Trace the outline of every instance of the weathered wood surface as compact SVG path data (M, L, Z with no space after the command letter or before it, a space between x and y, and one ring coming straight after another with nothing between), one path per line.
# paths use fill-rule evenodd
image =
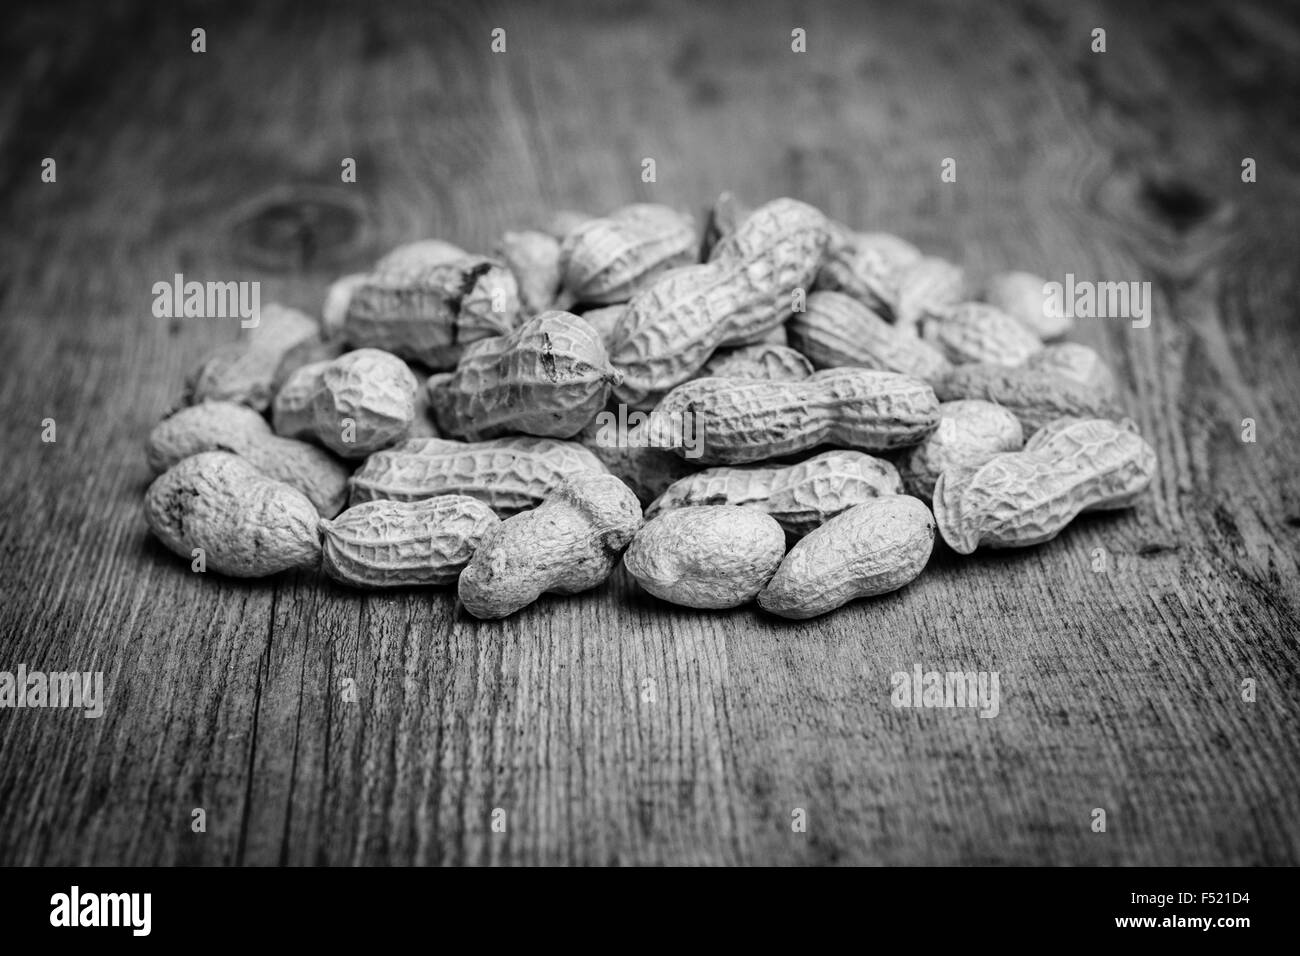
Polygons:
M737 4L733 12L698 4L446 6L423 2L350 11L249 4L239 17L169 4L86 5L77 19L34 11L5 30L0 105L3 467L0 471L0 668L103 670L110 701L99 721L60 711L0 711L0 863L1300 863L1297 359L1300 19L1283 5L1181 6L1164 21L1117 4ZM317 309L326 283L401 241L434 234L476 249L558 207L601 210L638 198L698 207L724 187L752 199L795 194L858 226L891 229L978 272L1014 265L1050 275L1153 282L1157 304L1148 330L1110 319L1083 323L1077 338L1104 351L1125 383L1126 405L1161 457L1160 477L1137 511L1083 520L1045 548L962 560L944 552L911 588L807 624L785 624L749 610L714 615L677 610L638 593L624 577L580 598L547 600L500 624L468 620L445 591L363 596L304 573L254 584L192 574L145 534L143 436L175 398L188 364L237 332L232 322L155 320L150 286L171 277L262 280L264 298ZM893 709L888 675L921 662L926 668L1000 672L1001 714ZM343 156L358 159L359 183L338 182ZM208 53L189 52L192 27L208 28ZM1088 51L1093 27L1108 29L1108 53ZM958 183L939 182L942 158L958 159ZM57 184L39 182L44 156L58 159ZM790 52L792 28L808 30L808 54ZM1259 183L1240 182L1244 156L1258 160ZM507 54L488 51L495 26L507 29ZM645 156L657 159L658 183L640 183ZM43 418L57 420L57 444L39 441ZM207 833L190 832L193 807L206 808ZM1107 809L1107 833L1089 829L1094 807ZM1112 556L1109 573L1092 572L1095 548ZM808 811L807 833L791 832L792 809ZM1258 422L1257 444L1239 438L1246 417ZM1242 701L1242 680L1257 681L1257 702ZM489 828L496 807L506 810L506 833Z

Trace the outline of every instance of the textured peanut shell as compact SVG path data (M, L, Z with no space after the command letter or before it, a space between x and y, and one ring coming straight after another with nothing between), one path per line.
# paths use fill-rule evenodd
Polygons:
M505 232L498 245L499 257L513 273L518 289L521 311L524 316L536 315L554 307L561 282L560 244L554 237L539 231Z
M899 284L903 272L922 258L921 252L909 242L891 234L854 232L839 223L833 223L825 259L816 281L817 289L844 293L885 316L892 316L898 301Z
M552 310L530 320L510 335L484 340L467 350L455 372L433 377L428 384L429 399L441 433L473 441L514 433L564 438L573 436L584 427L607 402L611 386L620 380L596 331L582 319L569 313Z
M415 273L374 272L366 282L353 289L343 327L343 336L352 347L375 347L437 370L454 368L466 346L482 339L508 333L518 325L520 305L515 277L503 264L482 257L467 256L427 267Z
M321 327L313 318L298 310L271 304L261 308L258 325L247 331L247 337L241 341L214 349L190 374L186 384L186 400L190 405L206 401L230 401L245 404L259 411L265 411L271 404L277 384L277 373L283 376L282 368L295 362L295 356L320 344Z
M246 406L229 402L206 402L179 410L156 425L150 434L146 449L148 463L155 473L161 473L186 458L203 452L226 451L239 455L268 477L288 484L307 496L323 517L334 517L343 507L347 499L349 468L325 451L308 443L276 435L261 414Z
M515 515L488 530L462 574L457 588L460 600L470 614L483 620L506 617L536 600L543 593L573 594L593 588L605 580L642 523L642 512L636 498L620 480L610 474L577 474L562 481L538 508Z
M305 495L284 483L269 478L242 457L219 450L186 457L153 481L146 494L144 512L149 528L169 550L190 561L195 548L203 549L206 568L235 577L261 577L292 568L314 568L320 559L317 509Z
M1096 351L1082 344L1070 342L1062 342L1049 345L1025 362L1026 367L1056 373L1079 383L1108 398L1112 398L1117 395L1116 383L1112 372Z
M759 380L707 378L690 381L673 390L649 416L653 444L686 454L687 448L679 422L699 436L699 464L743 464L792 454L826 443L866 451L884 451L915 445L932 432L939 422L938 402L932 389L923 380L898 374L855 368L823 370L800 382L767 382Z
M625 302L667 270L694 262L698 246L693 219L666 206L654 204L635 204L618 210L609 216L587 220L577 226L565 237L560 254L564 286L578 302L605 303Z
M773 517L753 509L724 505L687 508L666 512L641 526L623 558L625 568L647 592L671 603L693 608L716 609L736 607L751 601L772 577L785 554L785 535Z
M759 208L714 248L710 263L671 270L630 301L622 320L611 359L625 376L616 393L622 401L641 407L652 404L655 398L695 375L718 347L752 344L783 323L792 311L794 290L809 288L820 264L827 237L825 216L810 206L792 199L778 199Z
M877 497L901 494L903 487L898 471L891 463L861 452L833 449L793 465L780 465L709 468L675 481L646 511L647 518L678 509L709 505L732 505L758 509L772 516L787 533L795 537L803 536L843 511Z
M994 403L978 400L960 400L940 404L940 420L938 428L921 443L905 452L899 461L899 470L907 493L928 502L932 499L935 484L942 473L951 468L965 466L978 466L997 454L1020 450L1024 442L1024 434L1020 422L1010 410Z
M829 612L854 599L879 595L900 589L916 578L926 566L933 548L935 521L928 508L916 498L901 495L878 498L851 508L814 530L791 549L769 584L758 596L758 604L769 612L789 619L806 619Z
M414 420L417 381L405 363L395 356L377 349L362 349L344 354L336 360L304 366L291 375L276 397L273 407L274 428L282 436L315 440L344 458L360 458L407 438ZM354 425L350 432L344 429L349 419Z
M943 472L934 490L934 513L943 538L958 554L970 554L979 547L1004 548L1032 546L1053 539L1082 511L1128 507L1149 485L1156 467L1155 453L1142 438L1112 421L1095 419L1075 422L1046 441L1028 443L1025 451L997 455L978 468L956 468Z
M1111 397L1052 371L1021 366L1013 368L981 363L958 366L935 383L935 390L941 400L980 399L1005 406L1020 420L1025 434L1029 435L1044 425L1061 417L1106 418L1120 417L1120 410Z
M1012 271L996 274L985 282L984 298L990 304L1000 309L1044 341L1056 340L1068 334L1073 329L1073 321L1070 317L1052 315L1047 308L1047 297L1044 291L1046 281L1041 277L1025 272Z
M1010 366L1022 365L1042 349L1042 342L1036 335L1001 310L985 303L966 302L950 307L938 309L923 321L923 336L940 350L951 363L958 364L978 362Z
M515 437L472 443L440 439L411 439L397 446L371 455L350 480L352 505L371 500L418 500L446 494L463 494L482 501L503 517L538 505L565 478L578 473L608 473L606 467L590 450L575 442L541 438Z
M809 358L816 368L859 367L909 375L931 381L951 370L951 364L937 348L925 341L892 325L861 301L839 292L816 292L808 298L805 312L794 314L785 328L793 347Z
M705 364L700 373L700 377L747 378L771 381L798 381L808 378L813 372L813 365L801 352L788 346L766 343L720 350Z
M608 351L613 349L623 315L626 311L626 304L615 305L586 310L581 314L581 318L589 324L595 330Z
M321 521L323 569L333 579L357 588L375 588L448 584L455 581L488 530L500 521L489 507L476 499L459 495L447 495L413 502L371 501L352 507L331 521Z
M901 269L898 276L896 299L894 306L895 324L907 328L916 327L927 316L940 309L957 304L962 300L965 282L963 269L939 257L925 256Z

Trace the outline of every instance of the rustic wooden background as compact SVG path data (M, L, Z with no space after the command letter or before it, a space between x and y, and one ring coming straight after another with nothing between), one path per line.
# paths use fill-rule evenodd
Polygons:
M655 3L464 5L421 2L378 6L121 4L31 8L0 34L0 143L3 449L0 472L0 669L103 670L110 701L100 721L61 711L0 711L0 861L7 864L698 863L1280 864L1300 862L1300 636L1298 388L1300 15L1280 4L1178 5L1165 20L1118 3L712 5ZM317 310L327 282L404 240L437 235L476 249L560 206L597 211L640 198L699 208L724 187L752 200L794 194L857 226L893 230L978 272L1009 266L1080 278L1152 281L1157 305L1149 330L1111 319L1083 323L1076 338L1104 351L1124 382L1127 406L1160 455L1160 476L1137 511L1081 521L1048 547L960 561L944 551L909 589L806 624L781 623L751 610L695 614L639 595L624 576L578 599L549 599L500 624L468 620L445 591L359 595L305 573L252 584L193 574L145 533L143 441L200 353L237 333L232 321L154 319L151 286L172 277L262 280L263 297ZM1004 693L999 717L891 708L888 676L919 661L928 669L998 670ZM359 182L339 182L344 156L358 159ZM490 30L507 29L507 53L490 53ZM189 52L194 26L207 28L207 53ZM790 52L792 28L807 29L808 53ZM938 179L944 157L958 160L957 184ZM1241 182L1242 157L1258 161L1258 183ZM645 156L657 159L658 183L639 181ZM39 181L45 156L57 158L57 183ZM57 420L57 443L40 442L43 418ZM1107 29L1107 53L1089 51L1096 26ZM1112 556L1108 573L1092 572L1095 548ZM1089 829L1095 807L1107 809L1107 833ZM1241 442L1242 419L1257 421L1258 442ZM807 833L791 832L793 809L807 810ZM190 831L194 807L206 809L207 832ZM489 828L496 807L506 810L506 832Z

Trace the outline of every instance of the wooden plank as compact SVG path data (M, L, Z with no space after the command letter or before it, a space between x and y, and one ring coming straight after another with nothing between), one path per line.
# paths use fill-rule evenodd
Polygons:
M0 711L0 863L502 863L1295 863L1300 856L1298 483L1295 177L1300 147L1284 117L1298 87L1300 24L1289 10L1260 3L1183 11L1172 25L1118 4L1025 4L1006 12L955 4L706 6L664 3L612 7L421 4L220 18L208 11L87 12L84 28L21 17L0 103L0 193L10 213L0 228L0 328L7 334L0 397L6 463L0 483L0 668L103 670L110 704L98 721L59 711ZM192 574L146 535L139 507L148 474L138 448L197 355L238 333L232 323L155 320L151 286L173 275L262 280L264 298L317 309L326 283L401 241L432 234L486 250L500 232L565 207L599 211L639 198L698 208L725 187L753 200L791 193L859 226L892 229L981 273L1008 266L1093 279L1152 280L1156 310L1147 330L1112 320L1081 323L1076 338L1103 351L1122 379L1127 407L1162 459L1156 486L1133 513L1085 518L1049 546L970 560L941 551L913 587L811 623L781 623L754 610L698 614L645 597L621 572L601 590L572 599L547 599L500 624L468 619L445 591L362 595L304 573L251 584ZM997 718L891 707L890 674L914 666L1000 672L1003 697ZM189 52L189 29L207 22L209 53ZM39 183L39 160L58 156L59 183ZM358 158L358 184L337 181L342 156ZM1260 182L1240 182L1241 157L1258 159ZM942 158L958 159L958 183L938 181ZM1095 25L1108 29L1108 53L1088 51ZM792 28L808 29L809 53L790 52ZM44 417L57 419L58 443L39 442ZM488 50L494 26L507 29L507 53ZM1256 419L1259 442L1241 442L1241 419ZM658 182L640 182L642 158L656 159ZM1108 832L1089 830L1094 807L1107 809ZM206 833L190 830L193 808L207 811ZM1241 700L1242 680L1258 682L1258 701Z

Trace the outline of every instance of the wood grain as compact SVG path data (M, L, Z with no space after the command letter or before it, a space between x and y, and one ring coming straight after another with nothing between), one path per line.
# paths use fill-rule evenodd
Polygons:
M0 864L814 863L1289 864L1300 862L1300 633L1297 271L1299 18L1279 3L1183 7L1168 21L1117 3L1026 2L1000 9L964 4L494 4L408 3L365 8L246 5L220 17L208 5L88 5L21 17L4 38L0 166L0 363L0 668L103 670L110 701L99 721L58 710L0 711ZM753 201L794 194L857 226L893 230L982 274L1002 267L1153 284L1156 310L1149 330L1111 319L1082 323L1076 338L1103 351L1124 383L1126 406L1162 459L1154 490L1132 513L1086 518L1041 549L963 559L942 551L914 586L809 623L782 623L750 609L706 615L644 596L624 575L578 599L545 599L506 622L474 622L442 590L363 595L305 573L250 584L193 574L145 534L143 436L177 397L186 368L209 347L236 337L236 322L153 318L151 284L172 277L261 280L263 299L318 310L327 282L405 240L434 235L485 250L503 229L541 222L555 207L599 211L640 198L698 209L726 187ZM998 718L891 707L889 675L919 662L929 669L998 670L1004 696ZM192 27L208 29L208 53L189 52ZM358 183L339 182L342 157L358 159ZM1108 53L1089 52L1093 27L1107 28ZM58 183L39 181L43 157L58 159ZM939 182L944 157L958 159L958 183ZM1259 182L1241 183L1242 157L1257 159ZM808 30L808 53L790 52L792 28ZM656 158L658 182L640 182L642 158ZM507 53L489 52L495 26L507 29ZM1108 810L1107 833L1089 830L1094 807ZM57 443L39 441L43 418L57 420ZM1241 443L1241 420L1257 421L1258 443ZM192 808L207 810L207 832L190 831ZM808 832L791 832L794 808L807 810ZM1111 557L1107 574L1091 571L1095 548ZM1258 701L1242 702L1242 680L1257 681Z

